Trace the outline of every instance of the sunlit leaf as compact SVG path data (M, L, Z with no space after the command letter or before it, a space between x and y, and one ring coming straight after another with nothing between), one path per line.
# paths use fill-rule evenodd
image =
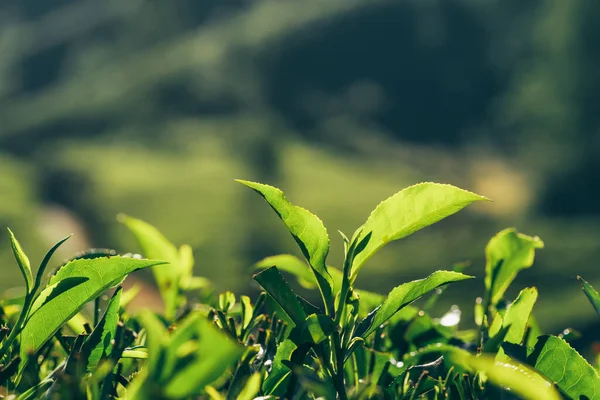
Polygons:
M26 286L26 292L30 293L33 287L34 283L29 260L27 256L23 250L19 242L11 230L7 228L10 236L12 250L15 258L23 276L25 280Z
M186 268L182 262L181 255L177 248L161 233L153 226L141 220L121 214L118 218L133 234L141 247L144 256L150 259L163 260L169 262L169 266L155 267L152 269L162 297L165 303L165 314L168 319L173 319L178 305L178 297L181 280L184 275Z
M358 242L368 238L366 245L354 258L351 275L353 280L362 266L375 252L389 242L403 238L417 231L443 219L457 212L473 202L487 199L482 196L449 185L433 183L421 183L402 190L381 203L373 211L365 223L355 234L353 240ZM358 231L360 236L356 237Z
M305 209L294 205L288 201L281 190L271 186L242 180L237 181L253 189L265 199L276 212L291 233L314 272L322 295L326 303L326 307L330 307L333 303L332 290L332 279L327 269L326 260L329 250L329 237L325 227L320 219Z
M555 382L562 391L574 399L580 399L585 398L591 400L600 400L600 378L596 370L574 349L564 340L554 336L543 336L539 338L533 353L530 356L530 362L538 370L553 382Z
M521 398L527 400L537 400L541 399L550 400L561 400L561 396L551 383L537 372L529 367L514 360L508 359L501 361L495 360L493 356L489 356L484 354L477 356L459 348L445 345L431 346L429 351L443 354L444 359L448 366L454 366L461 369L465 372L482 374L487 381L500 388L507 389Z
M500 323L493 323L490 329L490 336L494 336L499 332L501 328L507 328L506 334L503 341L520 345L523 341L528 322L534 305L537 299L538 294L537 289L534 287L524 289L520 292L516 300L508 306L503 317L495 321L500 321Z
M531 267L534 261L535 249L539 249L543 248L543 242L537 237L532 237L519 233L514 229L505 229L491 239L486 248L486 267L485 284L490 300L492 306L496 305L499 300L503 297L505 292L520 270Z
M417 280L400 285L392 290L382 304L362 321L357 329L356 335L365 338L371 334L376 328L385 322L404 307L430 291L440 286L450 283L472 278L473 277L452 271L436 271L428 277L421 280Z
M115 335L119 318L119 311L122 289L120 286L115 292L109 302L106 311L93 331L88 337L84 343L82 350L88 356L87 371L93 371L97 366L100 360L109 355L113 347L112 341L115 339Z
M262 377L260 373L253 373L247 381L242 391L237 395L237 400L253 400L260 390L261 389Z
M20 336L21 346L20 352L22 360L28 360L27 354L37 352L44 343L55 334L62 325L79 311L86 303L100 295L109 288L118 285L130 272L164 263L160 261L141 260L121 257L111 257L109 258L83 259L71 261L61 268L48 282L49 288L67 279L86 279L85 281L55 296L43 303L29 318Z

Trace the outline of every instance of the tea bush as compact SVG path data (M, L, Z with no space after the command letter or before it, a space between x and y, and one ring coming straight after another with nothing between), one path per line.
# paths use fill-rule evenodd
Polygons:
M0 313L0 385L8 398L25 399L192 399L404 399L600 399L600 379L597 370L570 346L568 332L560 336L543 335L532 312L538 295L536 287L523 288L515 299L506 298L506 291L521 269L532 267L536 250L543 248L543 241L508 228L498 233L487 244L484 287L475 302L475 320L469 329L459 329L460 310L454 308L439 318L428 312L447 286L470 278L459 265L450 271L438 271L425 278L401 284L386 295L361 290L354 285L359 272L381 247L430 225L485 197L448 185L423 183L408 187L379 204L366 221L351 237L344 235L344 262L339 269L327 263L330 239L322 221L308 211L289 202L279 189L254 182L238 181L257 192L271 206L297 242L304 260L289 254L274 255L256 263L257 273L253 278L264 289L255 300L228 292L216 294L207 279L193 275L194 258L190 246L176 247L151 225L126 215L119 218L138 240L144 257L102 249L83 252L47 275L52 255L67 237L50 249L35 272L15 235L9 230L11 247L26 284L22 297L2 299ZM120 284L131 272L151 267L164 304L162 313L145 310L135 314L128 311L127 304L140 293L137 287L124 291ZM294 292L286 279L297 279L302 286L319 291L320 304L312 304ZM582 290L599 313L600 295L581 277ZM428 300L418 308L412 303L425 295ZM90 316L86 313L86 304L94 305Z

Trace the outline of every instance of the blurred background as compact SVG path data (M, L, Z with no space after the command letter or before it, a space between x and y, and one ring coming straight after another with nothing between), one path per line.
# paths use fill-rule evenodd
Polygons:
M597 317L581 291L575 276L582 275L596 287L600 287L600 212L598 178L600 171L600 3L581 0L489 0L170 0L1 0L0 5L0 226L11 226L35 264L58 238L75 233L56 261L90 247L109 247L123 252L139 251L130 234L114 218L120 211L152 223L176 243L194 246L197 273L213 280L219 290L252 291L252 263L270 254L298 253L292 238L261 198L232 180L237 177L280 186L291 201L322 217L332 238L331 264L340 266L342 246L337 229L351 235L378 203L404 187L422 181L448 182L494 199L495 203L476 205L381 251L361 272L360 287L383 293L408 279L416 279L460 261L471 261L468 271L480 279L449 288L443 306L456 303L471 315L475 297L483 293L484 246L500 229L514 225L523 233L540 236L546 244L533 268L522 273L510 296L526 285L541 289L536 312L544 329L556 333L570 326L592 334ZM5 233L0 243L1 291L22 284Z

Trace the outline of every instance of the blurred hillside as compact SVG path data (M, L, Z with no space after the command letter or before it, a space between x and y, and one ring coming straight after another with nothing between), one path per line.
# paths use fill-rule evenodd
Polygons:
M214 280L220 289L249 290L252 263L267 255L294 251L294 242L260 198L232 181L236 177L280 186L291 200L322 217L333 239L332 264L340 263L341 244L336 229L352 234L378 202L406 186L424 180L452 183L495 199L495 203L472 208L387 249L372 260L359 278L365 288L385 292L395 285L463 260L472 260L471 273L483 277L483 248L491 236L505 226L515 226L525 233L538 235L547 243L534 268L521 275L520 285L537 285L542 293L537 314L550 330L595 317L574 279L578 273L600 287L597 261L600 251L597 176L600 171L600 89L599 4L580 0L485 1L465 0L170 0L3 0L0 11L0 226L12 226L34 261L59 237L76 232L62 258L90 246L135 250L135 243L114 218L120 211L149 221L176 242L194 245L198 273ZM20 283L6 238L0 249L4 289ZM456 301L466 287L480 294L483 281L448 290L448 300Z

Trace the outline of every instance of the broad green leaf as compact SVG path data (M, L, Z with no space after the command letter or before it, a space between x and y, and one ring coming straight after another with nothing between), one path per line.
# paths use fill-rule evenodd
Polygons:
M271 370L262 385L262 390L267 395L272 395L290 374L290 369L281 361L290 360L292 354L297 348L296 344L288 338L278 345Z
M242 180L238 180L238 182L250 187L263 197L273 208L284 223L296 241L305 257L308 261L314 272L319 285L320 290L327 307L331 307L333 302L332 293L332 279L327 269L326 260L329 250L330 242L327 230L320 219L305 209L294 205L288 201L281 190L271 186Z
M495 306L498 302L503 297L505 292L520 270L531 267L534 261L535 249L539 249L543 248L543 242L537 237L531 237L517 232L515 229L509 228L500 232L490 240L486 248L486 269L485 284L490 300L491 305Z
M276 267L271 267L255 275L254 278L265 290L273 299L285 312L290 318L296 326L302 326L306 317L305 311L297 297Z
M169 262L169 267L155 267L152 269L162 297L165 303L165 316L170 320L174 318L178 303L179 290L181 281L185 273L186 267L182 262L181 255L177 248L161 233L153 226L141 220L125 215L119 215L118 219L132 232L138 242L144 256L151 259L163 260Z
M396 287L389 294L382 304L362 321L357 329L357 336L367 337L379 326L385 322L404 307L425 294L435 289L440 286L450 283L472 278L473 277L452 271L436 271L427 278L406 283Z
M554 336L542 336L539 339L535 349L530 358L530 362L539 371L552 381L556 383L561 390L573 399L577 399L586 398L590 400L600 400L600 378L596 370L575 350L564 340Z
M467 372L474 373L479 372L491 383L501 388L508 389L513 393L526 400L537 400L541 399L550 400L561 400L561 396L549 381L534 370L514 360L509 359L501 361L497 361L491 356L483 355L475 356L464 350L450 346L433 346L431 351L442 353L449 367L453 365Z
M38 309L64 292L73 288L89 280L89 278L85 277L69 277L49 285L43 290L39 294L31 306L29 310L29 316L33 315Z
M26 286L26 291L28 295L33 288L34 283L29 259L23 250L20 244L16 238L11 230L7 227L10 237L12 250L15 258L23 276L25 280Z
M450 185L433 183L421 183L402 190L381 203L373 211L365 223L355 234L353 242L367 240L366 244L354 257L351 273L351 282L355 279L358 272L365 262L378 250L389 242L403 238L417 231L443 219L457 212L473 202L488 199L484 197Z
M220 331L202 315L195 314L185 321L175 335L169 347L169 358L177 360L178 364L173 370L174 374L163 382L165 389L164 393L169 398L186 398L192 395L197 395L207 385L213 382L219 377L243 355L244 348Z
M98 324L86 340L82 348L83 353L88 355L87 370L89 372L95 370L100 360L108 356L111 352L119 318L119 311L122 289L120 286L115 292L109 302L105 312Z
M61 326L72 317L88 302L92 300L109 288L117 285L130 273L136 270L161 264L161 261L142 260L118 257L87 259L80 259L69 262L64 266L50 279L48 286L52 286L66 279L87 279L86 281L67 290L53 297L40 306L29 318L21 334L20 353L22 360L27 360L30 353L36 353L43 344L56 333Z
M600 314L600 295L589 283L579 276L578 277L582 285L582 288L585 294L598 314Z
M144 311L139 317L148 335L148 365L140 379L135 379L133 387L135 391L131 398L141 399L152 398L188 398L200 394L204 387L217 379L234 363L240 358L244 351L243 347L233 341L209 322L203 314L196 312L191 314L180 324L171 337L167 336L163 325L150 311Z
M499 319L495 319L490 329L490 336L494 336L499 332L501 328L507 328L506 334L503 341L520 345L523 341L528 322L534 305L537 299L538 294L537 289L534 287L524 289L520 292L516 300L509 305L503 317ZM500 324L495 322L500 320Z

